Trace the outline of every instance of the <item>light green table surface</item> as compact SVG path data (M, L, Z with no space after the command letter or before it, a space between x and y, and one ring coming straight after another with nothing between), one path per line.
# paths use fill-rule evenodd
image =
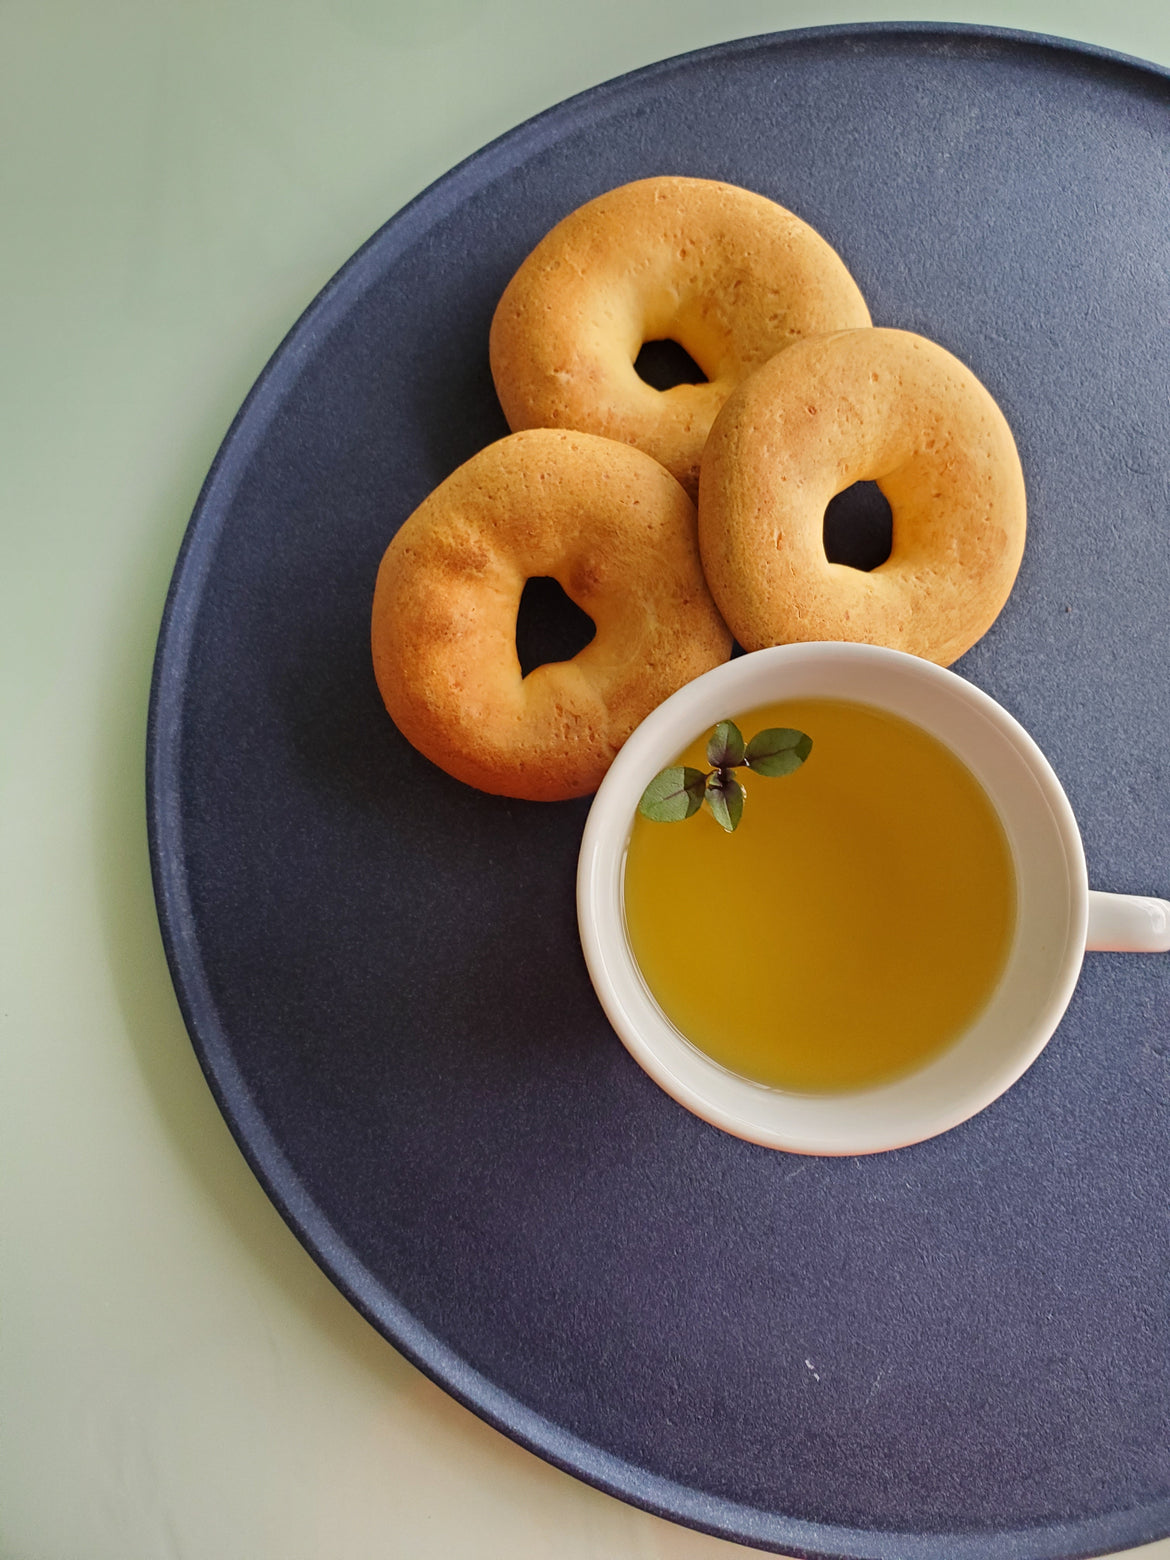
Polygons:
M1161 3L882 6L726 0L0 0L0 636L0 936L2 1283L0 1554L3 1560L709 1560L746 1551L649 1517L560 1474L487 1427L419 1375L358 1317L297 1244L251 1176L211 1101L182 1026L162 954L149 881L143 803L144 724L152 652L167 581L197 489L233 412L288 325L344 259L403 202L484 141L569 94L660 57L737 36L817 23L894 17L974 21L1062 33L1170 64L1170 10ZM1142 1552L1170 1560L1169 1541Z

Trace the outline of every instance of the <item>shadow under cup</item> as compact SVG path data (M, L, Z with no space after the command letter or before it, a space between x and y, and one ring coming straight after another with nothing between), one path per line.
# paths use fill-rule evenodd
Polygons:
M715 1126L758 1144L803 1153L853 1155L903 1146L943 1132L986 1107L1022 1075L1054 1032L1075 987L1084 954L1088 914L1088 886L1082 845L1072 810L1049 763L1022 727L993 700L955 674L900 652L864 645L821 643L765 649L719 666L678 692L650 715L624 745L595 798L583 838L578 875L578 913L583 948L594 987L617 1034L640 1065L676 1100ZM825 697L869 705L916 724L950 749L980 783L998 814L1012 855L1017 895L1014 936L1002 974L985 1006L960 1037L920 1069L867 1089L821 1095L788 1093L733 1074L692 1045L666 1018L643 978L626 937L623 900L624 863L633 817L644 786L688 744L725 716L774 701Z

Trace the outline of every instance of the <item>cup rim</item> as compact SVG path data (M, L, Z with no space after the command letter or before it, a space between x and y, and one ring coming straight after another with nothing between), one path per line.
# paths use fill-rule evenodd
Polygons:
M990 696L954 672L900 651L858 643L817 642L774 647L742 655L694 679L652 711L628 738L598 790L586 821L578 863L577 908L582 949L595 991L619 1039L645 1072L680 1104L714 1126L751 1142L792 1152L848 1155L885 1151L936 1136L985 1109L1031 1066L1057 1027L1075 987L1083 960L1088 914L1088 881L1081 836L1067 796L1046 757L1020 723ZM817 1111L810 1106L808 1129L793 1129L794 1101L816 1101L823 1113L828 1101L872 1102L877 1115L905 1079L837 1095L793 1095L730 1073L692 1046L661 1011L634 958L620 912L625 851L639 796L651 777L715 720L785 696L784 677L813 670L838 674L855 668L871 678L888 674L944 692L994 727L1023 761L1042 796L1067 867L1068 917L1062 947L1054 954L1050 997L1006 1060L961 1096L923 1110L921 1122L889 1133L870 1126L845 1143L816 1126ZM714 1078L702 1068L677 1066L680 1044L722 1077L711 1091L696 1083L696 1073ZM775 679L775 691L752 692L756 685ZM857 701L881 706L881 700L861 694Z

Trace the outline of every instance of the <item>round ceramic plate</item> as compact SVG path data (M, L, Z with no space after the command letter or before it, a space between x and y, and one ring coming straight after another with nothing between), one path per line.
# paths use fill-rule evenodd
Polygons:
M404 743L382 710L369 665L368 620L375 569L398 524L454 466L506 431L488 373L487 332L496 299L518 263L556 219L609 186L664 171L720 178L766 193L810 221L845 257L879 322L927 333L969 363L997 397L1016 433L1030 490L1030 535L1023 568L1004 614L958 668L1022 719L1055 764L1081 821L1095 887L1161 893L1170 889L1170 603L1168 328L1170 317L1170 93L1164 72L1079 47L972 29L890 26L825 30L742 42L669 62L586 93L502 138L440 181L372 238L294 326L232 426L192 518L167 604L151 705L149 822L162 930L193 1043L244 1153L294 1229L346 1294L396 1346L476 1412L543 1456L616 1495L693 1526L789 1554L861 1557L1061 1557L1120 1549L1170 1532L1170 969L1165 960L1091 956L1063 1027L1028 1076L984 1114L941 1138L895 1154L845 1161L786 1157L721 1134L684 1112L642 1074L609 1030L588 982L574 929L574 866L587 803L530 805L478 794L439 774Z

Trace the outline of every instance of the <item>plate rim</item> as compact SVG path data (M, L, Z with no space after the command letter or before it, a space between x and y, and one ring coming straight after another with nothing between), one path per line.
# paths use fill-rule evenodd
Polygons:
M797 28L744 36L666 57L587 87L505 130L430 182L373 232L312 297L268 357L219 444L184 531L166 594L152 667L146 727L145 801L151 876L163 947L185 1028L213 1097L245 1161L295 1237L356 1310L425 1376L488 1424L551 1465L635 1507L716 1537L803 1560L1070 1560L1126 1549L1170 1535L1170 1498L1071 1522L973 1533L859 1528L764 1510L656 1475L567 1430L494 1383L413 1316L343 1241L296 1174L247 1089L215 1010L195 933L182 848L180 772L182 693L202 593L232 494L315 335L376 280L368 272L376 255L379 272L495 173L533 153L599 107L660 77L698 65L810 43L859 43L884 39L1018 47L1137 74L1170 90L1170 67L1095 44L1027 30L962 22L874 21Z

